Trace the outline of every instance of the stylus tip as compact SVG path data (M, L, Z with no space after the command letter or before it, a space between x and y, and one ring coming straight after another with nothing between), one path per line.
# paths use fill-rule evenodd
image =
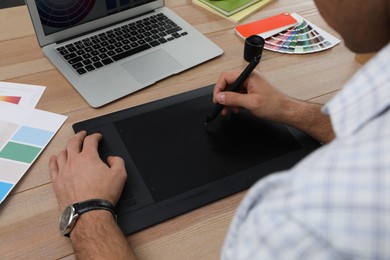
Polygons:
M212 121L213 119L212 118L208 116L205 121L205 125L206 125Z

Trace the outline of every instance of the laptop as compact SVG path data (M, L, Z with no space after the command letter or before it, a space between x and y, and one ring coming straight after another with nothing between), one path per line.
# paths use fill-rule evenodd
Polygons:
M93 107L99 107L146 87L160 80L183 71L223 54L223 50L165 6L163 0L69 0L65 1L43 0L26 0L26 2L39 43L44 53L89 104Z
M312 151L320 147L319 143L299 130L280 124L260 119L241 109L238 114L232 113L226 117L219 116L207 125L204 124L206 117L214 105L212 101L213 86L208 86L139 106L130 108L77 123L72 126L76 133L85 129L88 134L100 132L103 136L98 149L100 157L104 161L111 155L119 156L124 159L128 178L116 208L118 224L124 233L128 235L207 204L246 189L260 179L272 173L290 168Z

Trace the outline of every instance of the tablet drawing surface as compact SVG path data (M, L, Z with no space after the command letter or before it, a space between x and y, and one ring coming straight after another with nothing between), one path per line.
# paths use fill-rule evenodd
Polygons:
M241 109L239 114L230 113L227 117L218 116L212 123L204 124L207 115L213 107L212 98L213 85L160 100L77 123L73 125L75 132L86 130L89 134L97 132L102 134L103 138L99 145L99 153L103 161L110 155L120 156L124 159L128 177L121 197L116 207L118 216L118 224L125 234L130 234L248 188L260 179L272 173L290 168L309 153L319 147L319 143L300 131L284 125L260 119Z
M283 125L264 121L253 116L246 112L242 112L236 115L232 114L226 118L218 118L216 122L212 122L211 130L204 123L205 115L207 115L211 96L207 95L201 97L116 122L115 126L137 167L141 173L155 201L160 201L181 193L201 186L242 170L278 157L301 147L299 144Z

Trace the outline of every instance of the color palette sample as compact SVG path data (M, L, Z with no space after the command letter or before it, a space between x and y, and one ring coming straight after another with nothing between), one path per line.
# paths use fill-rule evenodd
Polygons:
M319 28L315 25L304 19L295 13L294 15L302 19L302 23L298 25L277 34L266 39L264 48L268 50L282 53L293 54L304 54L318 52L326 50L333 47L339 43L340 43L340 40Z
M15 104L19 104L20 100L21 100L21 96L0 96L0 101L1 101L7 102Z
M7 113L0 113L0 204L11 191L37 158L67 118L64 116L55 114L27 107L4 102L0 102L0 111L7 111Z
M42 95L46 87L24 84L13 83L7 82L0 82L0 102L6 102L19 105L20 106L24 106L35 107Z

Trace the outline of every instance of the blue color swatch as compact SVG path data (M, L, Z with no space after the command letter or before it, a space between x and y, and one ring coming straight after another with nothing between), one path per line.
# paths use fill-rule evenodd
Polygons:
M15 134L12 138L13 141L21 142L24 143L38 146L43 147L47 144L52 137L53 136L53 132L48 131L40 129L24 126L22 126Z
M9 183L1 182L0 180L0 203L3 200L13 187L14 185Z

